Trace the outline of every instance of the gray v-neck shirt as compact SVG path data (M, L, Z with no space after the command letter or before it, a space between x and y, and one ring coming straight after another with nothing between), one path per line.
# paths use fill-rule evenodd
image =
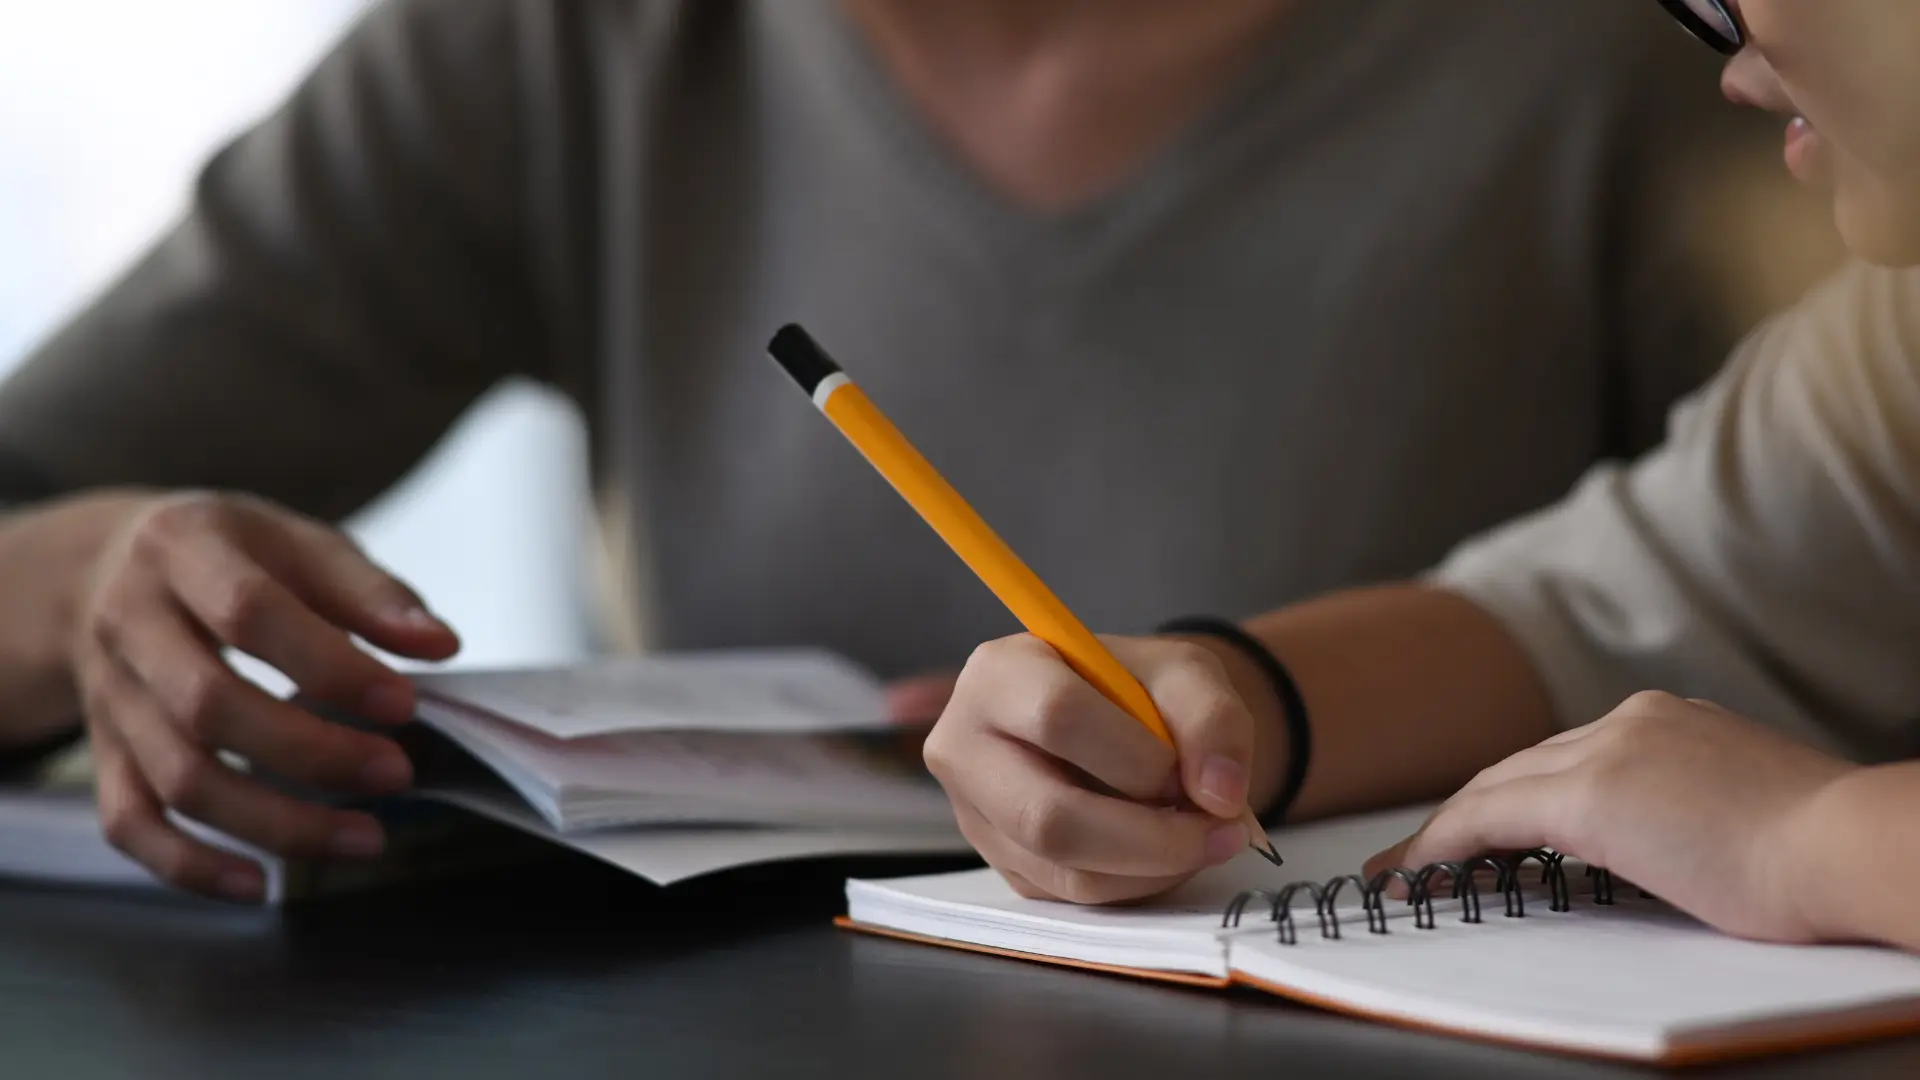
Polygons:
M1712 367L1735 332L1707 315L1697 204L1673 195L1698 160L1772 173L1713 92L1714 72L1652 8L1606 0L1307 0L1214 107L1110 192L1067 214L1033 214L993 193L921 120L835 5L822 0L397 0L372 13L284 106L212 160L181 225L0 388L0 450L58 490L124 482L245 488L339 517L393 482L487 386L514 374L555 381L579 401L593 429L595 477L619 542L610 605L671 648L818 643L891 674L960 663L977 642L1017 629L997 603L763 357L764 342L785 321L805 323L1070 606L1099 630L1138 631L1179 612L1248 613L1333 587L1420 571L1465 536L1557 497L1595 459L1648 444L1668 403Z

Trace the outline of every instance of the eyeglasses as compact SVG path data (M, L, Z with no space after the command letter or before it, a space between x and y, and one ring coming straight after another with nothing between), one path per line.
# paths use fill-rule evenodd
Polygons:
M1696 37L1720 53L1730 56L1739 52L1745 46L1746 36L1738 18L1723 0L1659 0L1662 6Z

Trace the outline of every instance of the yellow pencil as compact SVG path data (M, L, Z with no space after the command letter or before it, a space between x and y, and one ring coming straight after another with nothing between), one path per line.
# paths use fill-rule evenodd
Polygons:
M790 324L778 331L767 349L772 357L811 397L815 405L945 541L1029 631L1055 649L1075 672L1171 747L1173 739L1147 690L1039 579L800 326ZM1248 831L1249 846L1277 866L1281 861L1250 806L1242 819Z

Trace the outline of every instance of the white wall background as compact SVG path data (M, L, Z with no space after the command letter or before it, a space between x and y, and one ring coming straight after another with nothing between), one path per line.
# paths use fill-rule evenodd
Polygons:
M0 0L0 376L90 293L101 288L179 212L198 164L209 151L275 103L366 4L366 0ZM525 385L506 388L475 410L418 471L350 527L376 557L413 583L464 635L463 665L552 662L577 657L589 649L579 570L585 515L584 441L577 418L557 395Z

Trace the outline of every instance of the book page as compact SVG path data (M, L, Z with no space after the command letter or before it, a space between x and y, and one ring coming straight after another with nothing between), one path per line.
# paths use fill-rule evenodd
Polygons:
M743 733L798 733L881 729L887 726L883 689L877 680L845 659L816 650L777 650L622 657L563 667L461 671L415 674L412 679L423 696L463 705L555 738L570 739L624 732L657 731L723 731Z
M560 739L453 706L423 700L419 717L489 766L554 825L569 831L667 821L758 822L783 825L880 823L908 827L950 827L952 814L946 797L909 748L883 735L777 735L703 731L650 731Z

